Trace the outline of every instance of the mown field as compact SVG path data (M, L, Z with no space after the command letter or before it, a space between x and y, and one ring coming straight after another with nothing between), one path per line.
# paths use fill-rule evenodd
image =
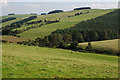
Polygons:
M55 20L60 18L61 19L59 23L55 23L47 25L44 25L41 27L33 29L31 29L22 33L18 34L19 35L24 38L29 39L34 39L38 37L42 37L52 34L50 33L56 30L56 29L60 29L69 28L73 26L79 22L89 20L87 19L95 18L102 15L106 14L116 9L103 10L99 9L100 10L96 9L91 9L93 10L84 10L72 11L61 13L53 14L38 16L39 17L31 21L41 20L39 19L44 20L44 19L49 20ZM80 15L78 16L76 16L68 18L68 16L73 15L78 12L81 12L86 13L84 12L89 11L89 13Z
M15 44L3 43L2 46L2 77L5 78L53 78L57 77L66 78L107 78L117 78L118 76L118 57L116 56L102 55L98 54L86 53L81 53L83 52L75 53L77 52L71 53L71 51L70 50L56 49L50 48L40 47L37 49L36 47L32 46L19 45Z

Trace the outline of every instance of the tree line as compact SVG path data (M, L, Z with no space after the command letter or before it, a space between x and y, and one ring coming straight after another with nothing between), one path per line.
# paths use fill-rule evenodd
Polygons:
M0 20L0 23L2 23L12 20L16 19L16 17L11 17L4 19Z
M50 14L63 12L65 11L61 10L54 10L47 13Z
M15 36L20 33L22 33L33 28L37 28L42 26L43 25L55 23L60 22L59 20L61 19L58 20L51 21L49 20L42 20L34 21L27 23L26 21L25 25L27 25L36 24L38 24L33 26L33 25L29 27L25 28L27 29L17 30L18 29L14 30L13 29L22 27L22 24L16 24L17 27L15 27L12 25L11 27L14 27L12 28L11 29L9 24L8 26L7 24L7 28L6 26L2 31L2 34L5 35L11 35ZM39 23L43 22L44 21L44 23L40 24L37 23Z
M25 24L27 24L28 25L40 23L43 21L41 20L37 21L33 21Z
M82 12L78 13L80 12L73 14L75 15L72 15L68 16L68 18L81 15L82 14L86 14L90 12L88 11L84 13Z
M2 34L5 35L13 35L12 30L16 28L20 28L22 25L23 24L27 22L36 18L38 17L36 16L30 16L30 17L23 19L19 21L17 21L13 23L9 24L11 25L6 25L6 26L1 28L2 30Z
M59 20L52 21L48 20L44 20L45 23L39 24L35 26L36 25L29 27L25 28L27 29L19 30L11 31L12 35L16 36L16 34L22 33L28 30L35 28L41 27L43 25L55 23L59 22ZM42 22L44 21L40 20L38 21L34 21L29 23L29 25L35 22L37 22L35 24ZM28 24L27 22L26 24Z
M76 8L73 10L80 10L87 9L91 9L91 7L82 7L80 8Z

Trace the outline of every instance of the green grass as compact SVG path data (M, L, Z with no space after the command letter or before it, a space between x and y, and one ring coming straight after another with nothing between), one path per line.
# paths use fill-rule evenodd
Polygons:
M103 48L107 48L112 49L117 51L118 50L118 46L119 42L118 42L120 39L115 39L111 40L97 41L91 42L93 47ZM79 45L81 45L85 47L88 45L88 42L84 42L86 43L79 43Z
M118 78L118 57L116 56L102 55L98 54L86 53L80 53L82 52L76 53L77 52L71 53L71 51L69 50L57 49L40 47L39 49L35 49L37 48L33 46L29 46L13 44L3 43L2 46L2 77L5 78L52 78L56 77L69 78L107 78L105 77L114 78Z
M55 20L61 18L60 22L59 23L55 23L47 25L45 25L41 27L35 29L31 29L22 33L19 34L21 37L29 39L34 39L38 37L42 37L52 34L50 33L56 30L56 29L60 29L69 28L82 21L85 21L89 19L95 18L99 16L103 15L112 11L116 9L103 10L99 9L93 9L88 11L90 11L90 13L86 14L82 14L82 15L69 18L66 16L72 15L78 12L85 12L89 10L83 10L73 11L62 13L52 14L48 15L38 16L39 17L33 20L33 21L42 19L43 21L44 19L51 20Z

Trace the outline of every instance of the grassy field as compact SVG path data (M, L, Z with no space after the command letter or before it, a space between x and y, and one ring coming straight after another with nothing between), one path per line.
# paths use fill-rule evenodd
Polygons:
M111 40L97 41L91 42L93 47L104 48L109 48L114 50L118 50L119 47L118 46L120 39L115 39ZM78 44L86 47L88 44L88 42L84 43L80 43Z
M71 53L71 51L69 50L57 49L41 47L37 48L33 46L29 46L13 44L3 43L2 46L2 77L5 78L52 78L56 77L69 78L107 78L105 77L113 78L117 78L118 76L118 57L116 56L102 55L98 54L86 53L80 53L82 52L76 53L77 52Z
M89 20L87 19L95 18L99 16L103 15L110 12L114 10L114 9L105 10L97 9L92 9L94 10L89 10L90 11L88 14L83 14L79 16L75 16L70 18L68 18L68 16L73 15L78 12L83 12L83 13L87 11L89 11L87 10L85 10L71 11L63 13L52 14L48 15L38 16L39 17L33 20L33 21L42 19L42 20L46 19L47 20L55 20L61 18L60 22L59 23L55 23L47 25L45 25L41 27L33 29L31 29L22 33L19 34L21 37L29 39L34 39L38 37L43 37L48 35L52 33L51 32L55 31L56 29L60 29L69 28L73 26L79 22Z

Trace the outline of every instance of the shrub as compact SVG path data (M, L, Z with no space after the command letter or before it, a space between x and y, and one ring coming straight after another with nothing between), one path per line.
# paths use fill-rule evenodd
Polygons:
M91 9L91 7L82 7L80 8L76 8L73 10L80 10L87 9Z
M93 51L92 47L91 42L89 42L87 48L86 46L86 51L93 52Z
M9 41L6 40L2 40L3 43L7 43Z
M41 13L41 15L46 15L46 13Z
M62 48L65 49L66 48L66 44L63 42L61 42L58 47L58 48Z
M9 13L11 14L7 14L10 15L15 15L15 13Z
M22 36L18 36L16 37L20 37Z
M78 42L76 41L72 42L70 45L70 49L77 49L78 45Z
M53 10L55 11L50 11L48 14L58 13L63 12L65 11L61 10Z

